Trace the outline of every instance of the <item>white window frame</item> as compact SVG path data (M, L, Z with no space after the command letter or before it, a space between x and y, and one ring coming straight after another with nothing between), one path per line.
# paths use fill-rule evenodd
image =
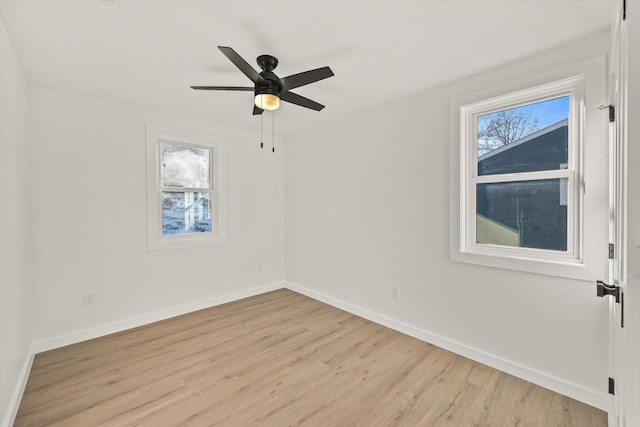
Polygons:
M460 106L460 131L461 169L463 177L461 191L462 218L461 223L461 251L465 252L510 258L519 258L540 260L553 262L582 263L581 236L582 213L580 191L581 174L582 128L584 104L583 76L577 76ZM542 180L547 179L568 179L568 197L570 201L567 211L567 252L476 243L476 189L478 184ZM500 111L567 96L569 97L568 136L568 168L564 169L478 176L477 135L477 120L480 116Z
M478 77L477 92L462 93L450 100L450 223L450 259L455 262L582 280L590 282L606 274L608 241L607 232L608 219L607 196L607 164L608 148L606 143L608 124L606 110L599 110L599 106L606 104L606 55L602 55L533 75L528 74L526 68L498 69L491 75ZM469 206L466 195L469 176L466 158L461 154L467 149L462 142L461 107L530 89L577 77L583 78L584 104L581 116L581 145L574 157L580 174L572 177L578 191L568 197L580 196L580 203L573 202L580 211L573 213L579 222L576 230L579 243L575 245L575 254L549 258L544 251L537 256L531 256L532 251L523 251L518 248L498 247L491 251L475 251L467 249L468 234L467 225Z
M217 136L147 123L146 128L147 174L147 247L149 251L195 247L228 243L227 163L227 143L225 139ZM209 149L210 155L209 167L210 171L210 189L197 189L183 188L179 190L187 192L191 191L206 192L210 194L211 217L211 232L190 233L169 235L162 235L162 197L163 191L176 191L175 187L166 188L161 186L160 149L161 143L169 143L183 146Z

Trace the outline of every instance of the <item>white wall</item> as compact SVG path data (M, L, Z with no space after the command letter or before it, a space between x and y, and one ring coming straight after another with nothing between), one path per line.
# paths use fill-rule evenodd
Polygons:
M276 140L276 153L260 148L258 134L144 109L32 86L30 93L30 136L32 147L33 216L36 350L44 350L128 327L281 286L284 275L284 218L283 151L281 141ZM229 243L215 246L148 252L146 230L145 126L146 122L225 137L229 145L228 186L229 200ZM94 293L94 305L83 305L83 293Z
M449 139L449 107L451 99L608 52L609 33L603 32L575 43L387 105L288 138L285 164L286 212L286 280L295 289L377 320L581 400L606 409L607 323L607 305L595 296L595 283L452 262L449 258L449 223L459 218L450 218L449 145L459 143ZM391 299L390 286L400 287L400 299ZM606 215L602 217L600 233L606 233ZM604 157L602 167L608 167Z
M30 349L32 341L32 302L33 294L30 264L31 235L30 228L30 188L28 129L28 84L3 23L0 19L0 115L0 424L7 425L13 415L13 411L31 361Z

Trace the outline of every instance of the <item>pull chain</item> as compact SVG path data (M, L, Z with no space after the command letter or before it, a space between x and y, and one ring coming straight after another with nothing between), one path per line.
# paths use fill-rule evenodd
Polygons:
M272 113L272 152L275 152L275 109Z
M263 114L260 114L261 126L261 134L260 143L260 147L263 148Z

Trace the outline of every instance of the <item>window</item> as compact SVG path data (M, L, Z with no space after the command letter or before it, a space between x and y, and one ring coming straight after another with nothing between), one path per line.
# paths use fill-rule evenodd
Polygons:
M581 263L581 217L582 213L581 180L582 113L584 102L582 77L575 77L460 106L461 189L461 251L485 255L569 263Z
M213 156L213 148L207 147L188 146L174 143L160 141L160 185L162 193L162 235L168 235L211 232L211 202L214 190L210 160Z
M450 257L452 261L504 269L575 279L590 283L596 278L606 276L609 225L607 168L609 149L607 143L608 113L598 107L607 104L606 56L602 55L568 64L562 59L543 56L534 60L539 72L531 74L530 67L506 66L472 78L463 86L476 88L476 92L468 92L450 100ZM525 113L532 120L538 118L537 126L523 126L526 132L510 131L512 141L504 147L497 146L491 141L499 132L487 125L500 123L499 117ZM546 149L526 150L545 140L549 143L559 133L566 133L566 157L564 142L555 144L556 152ZM560 64L558 68L546 68L551 64ZM537 113L541 107L544 114Z
M218 137L148 124L147 129L147 193L148 215L148 249L155 250L227 243L226 168L226 142Z

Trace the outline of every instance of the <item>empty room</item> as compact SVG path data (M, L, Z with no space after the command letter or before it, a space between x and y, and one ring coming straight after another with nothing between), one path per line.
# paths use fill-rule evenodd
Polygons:
M282 1L0 0L0 426L292 426L640 426L640 0Z

